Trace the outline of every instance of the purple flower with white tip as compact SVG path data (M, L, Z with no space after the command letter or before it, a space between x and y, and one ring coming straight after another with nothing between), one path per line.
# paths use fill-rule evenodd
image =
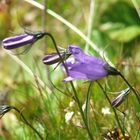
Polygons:
M45 56L42 60L44 64L49 65L50 65L61 62L61 60L60 56L56 53L51 53L53 54L49 54ZM66 53L66 49L64 52L60 52L60 54L63 60L67 59L71 54L67 52Z
M53 54L49 54L45 56L42 60L44 64L49 65L55 64L56 63L60 61L60 58L58 54L56 53L51 53ZM61 54L61 56L62 56L62 55Z
M69 62L67 62L65 63L68 68L68 77L64 79L64 82L68 82L74 80L96 80L100 79L109 75L119 75L119 72L114 68L108 65L107 63L100 59L89 55L85 54L81 48L76 46L70 45L68 49L71 54L73 55L75 59L75 63Z
M24 34L12 37L6 38L2 41L2 43L4 48L9 50L18 48L23 46L26 45L32 44L39 39L40 39L45 35L47 34L44 32L38 32L40 33L32 34Z
M131 91L130 88L128 88L126 89L121 91L119 96L118 96L113 100L111 104L112 104L113 107L117 107L122 104L122 102L126 99L130 92Z

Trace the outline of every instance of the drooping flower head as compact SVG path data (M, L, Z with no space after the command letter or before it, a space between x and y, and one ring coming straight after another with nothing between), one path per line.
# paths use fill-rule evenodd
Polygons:
M100 79L109 75L118 75L119 73L116 69L110 66L104 61L98 58L85 54L81 48L76 46L70 45L68 49L70 53L74 56L75 60L75 63L69 62L67 62L65 63L68 68L68 77L63 80L66 82L74 80L96 80Z
M9 50L18 48L23 46L26 45L32 44L39 39L40 39L46 35L46 33L44 32L40 32L38 33L32 34L28 34L28 33L12 37L6 38L2 41L2 43L4 48Z

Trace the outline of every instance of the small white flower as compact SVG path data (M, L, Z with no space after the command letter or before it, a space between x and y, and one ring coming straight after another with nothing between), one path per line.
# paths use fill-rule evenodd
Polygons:
M104 107L104 109L103 107L101 111L103 115L110 115L111 113L109 108L108 107Z
M73 111L71 112L67 112L65 115L65 122L68 123L71 119L74 113Z
M69 104L70 107L73 107L75 103L74 99L73 102L72 100Z

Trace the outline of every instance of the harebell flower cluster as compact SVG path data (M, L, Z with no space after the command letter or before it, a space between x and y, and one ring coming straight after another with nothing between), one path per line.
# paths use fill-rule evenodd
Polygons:
M122 104L122 103L130 92L131 89L134 93L135 91L133 88L118 70L108 64L108 63L101 59L93 56L87 55L80 47L73 45L69 45L68 48L64 49L63 51L59 51L59 49L56 44L55 40L51 34L47 32L39 32L34 34L32 33L27 33L20 35L12 37L5 38L2 42L4 50L5 49L10 50L25 46L26 45L31 45L45 36L49 36L51 39L53 43L56 50L56 52L55 53L47 54L47 55L43 57L42 62L46 65L52 65L58 63L58 64L62 63L61 67L65 68L65 71L67 75L67 77L63 79L63 82L70 82L74 94L74 98L78 105L84 124L88 134L91 140L93 139L93 135L87 122L87 118L86 118L82 109L82 106L79 99L75 88L72 82L72 81L77 80L96 81L103 78L108 76L111 75L117 76L118 75L122 77L129 87L123 92L115 99L112 102L108 100L112 106L113 107L117 107ZM7 106L2 106L0 115L4 114L11 109ZM75 60L74 61L68 58L71 57ZM135 93L138 100L139 100L139 98L136 93ZM120 123L118 121L119 125L120 127Z

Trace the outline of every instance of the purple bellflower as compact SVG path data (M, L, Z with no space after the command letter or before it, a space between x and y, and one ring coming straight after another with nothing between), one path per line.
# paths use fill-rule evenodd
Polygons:
M32 34L28 34L28 33L12 37L7 38L2 41L3 46L4 48L9 50L18 48L23 46L26 45L32 44L39 39L40 39L46 35L46 33L44 32L40 32L38 33Z
M65 63L68 68L68 77L64 79L64 82L67 82L75 80L96 80L100 79L109 75L119 75L119 72L114 68L110 66L104 61L98 58L85 54L81 48L76 46L70 45L68 49L70 54L71 53L74 57L75 59L75 63L69 62L67 62Z

